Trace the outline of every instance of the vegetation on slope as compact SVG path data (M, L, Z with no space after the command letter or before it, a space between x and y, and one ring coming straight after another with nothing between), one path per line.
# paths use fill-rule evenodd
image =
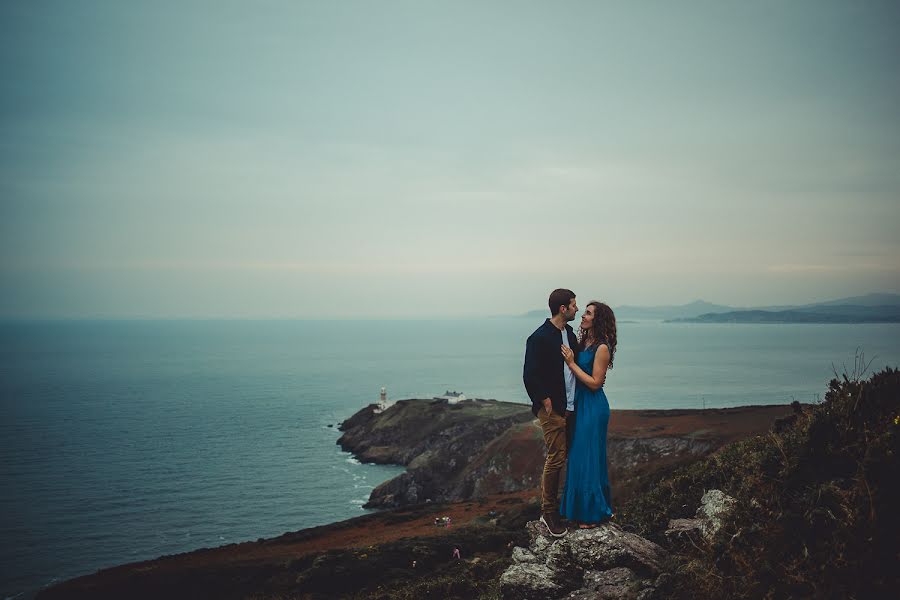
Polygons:
M664 534L669 518L692 517L705 490L718 488L738 500L734 511L714 540L700 543L673 559L672 597L709 598L868 598L893 596L898 588L898 547L900 543L900 484L897 466L900 438L900 371L888 368L866 380L861 379L862 363L858 360L853 373L831 381L823 403L798 410L796 415L779 423L770 433L727 446L713 456L677 470L654 483L620 509L618 520L642 535L664 544Z

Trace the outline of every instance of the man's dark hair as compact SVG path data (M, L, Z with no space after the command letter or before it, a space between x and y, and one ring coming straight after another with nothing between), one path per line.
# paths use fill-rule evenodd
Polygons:
M560 306L568 306L572 299L576 297L575 293L570 290L561 288L555 290L550 294L548 302L552 317L559 313Z

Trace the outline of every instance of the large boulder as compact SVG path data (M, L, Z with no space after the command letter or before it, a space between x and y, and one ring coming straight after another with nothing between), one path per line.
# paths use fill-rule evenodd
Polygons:
M529 600L544 600L561 597L567 591L553 580L554 572L548 567L541 564L514 564L503 573L500 580L501 591L503 598Z
M630 569L623 567L619 567L603 571L586 571L584 575L584 584L581 597L594 599L599 598L614 600L627 600L635 597L634 592L641 584L642 580Z
M655 581L661 572L666 553L661 547L612 523L607 523L592 529L571 531L563 538L554 538L538 520L525 525L531 541L528 549L518 548L513 549L514 564L502 575L500 582L501 596L506 599L521 598L539 598L546 600L557 598L628 598L651 597L655 589Z

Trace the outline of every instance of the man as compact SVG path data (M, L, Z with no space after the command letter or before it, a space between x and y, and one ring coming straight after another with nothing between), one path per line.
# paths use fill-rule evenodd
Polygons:
M562 344L576 350L577 340L572 328L567 324L573 320L578 310L575 293L567 289L556 289L549 296L550 317L527 339L523 376L525 386L533 405L532 411L539 420L547 449L547 454L542 477L541 521L553 536L560 537L568 532L560 523L558 494L560 475L567 458L567 429L574 430L574 423L567 428L567 416L574 415L575 376L565 364L561 350Z

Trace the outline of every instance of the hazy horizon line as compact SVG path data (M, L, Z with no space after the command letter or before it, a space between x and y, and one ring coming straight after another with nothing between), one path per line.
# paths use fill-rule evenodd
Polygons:
M0 315L0 322L93 321L304 321L311 322L334 321L397 321L470 320L516 318L532 318L537 311L550 311L545 308L534 308L522 312L485 315L479 314L448 314L444 313L406 316L394 315L367 315L352 317L346 317L338 315L311 316L299 315L278 315L274 316L256 315L96 315L85 316L63 315L26 316L14 315ZM620 304L612 308L616 310L623 308L636 309L655 309L683 307L700 302L741 310L750 310L776 306L781 307L797 307L852 298L880 295L900 296L900 292L891 292L883 291L866 293L834 299L816 300L800 304L772 302L764 305L755 305L735 306L702 299L696 299L680 304Z

